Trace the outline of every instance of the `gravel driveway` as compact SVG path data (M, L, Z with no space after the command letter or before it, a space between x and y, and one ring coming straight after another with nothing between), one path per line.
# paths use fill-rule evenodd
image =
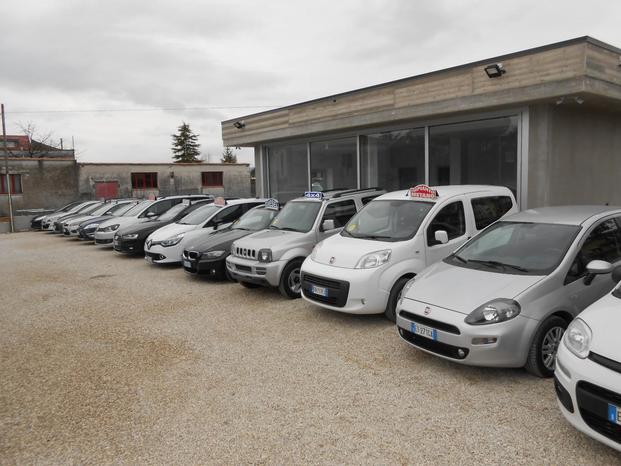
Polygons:
M49 463L230 463L517 464L620 464L621 455L581 434L566 423L557 408L552 381L536 379L519 370L486 370L455 365L411 349L398 338L394 327L381 317L355 317L324 311L301 300L289 301L270 289L248 290L237 284L210 282L188 276L178 268L152 266L139 258L128 258L84 243L39 232L0 235L0 458L2 464Z

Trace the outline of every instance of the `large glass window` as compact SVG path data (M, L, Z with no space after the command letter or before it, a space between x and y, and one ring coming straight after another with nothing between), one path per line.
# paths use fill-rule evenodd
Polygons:
M430 127L429 156L430 185L468 184L489 184L506 186L516 193L517 187L517 161L518 149L517 132L518 117L509 117Z
M407 188L425 182L425 145L424 128L393 131L388 131L361 136L360 142L361 156L361 188L378 186L390 191Z
M311 189L314 191L323 191L341 188L357 188L357 145L355 137L336 140L316 142L311 143Z
M267 151L269 170L269 183L270 195L282 202L286 202L294 198L299 197L308 189L308 171L307 148L306 142L301 144L277 145L271 145L266 147Z

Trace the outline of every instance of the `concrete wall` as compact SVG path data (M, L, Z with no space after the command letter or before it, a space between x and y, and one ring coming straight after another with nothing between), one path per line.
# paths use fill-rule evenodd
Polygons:
M81 197L93 197L95 193L95 184L99 181L119 181L119 197L148 197L151 193L156 195L193 194L207 193L235 197L249 197L251 189L248 164L112 164L92 164L87 163L79 165L79 193ZM140 173L143 172L158 172L158 189L152 190L133 190L131 183L131 173ZM223 172L223 188L202 188L201 172Z
M72 201L77 197L78 184L77 166L74 159L9 159L9 170L11 174L21 174L23 194L16 194L12 196L14 210L41 208L57 208ZM8 216L8 195L0 195L0 216ZM4 173L4 165L2 161L0 171Z
M529 153L528 160L528 207L547 205L600 204L621 205L621 114L598 107L572 103L557 105L539 105L530 107Z

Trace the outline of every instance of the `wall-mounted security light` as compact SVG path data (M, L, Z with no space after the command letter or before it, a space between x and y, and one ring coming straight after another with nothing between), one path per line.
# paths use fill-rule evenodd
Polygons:
M246 125L244 121L242 119L241 121L237 121L233 124L235 128L239 129L243 129Z
M489 65L484 68L485 71L489 79L490 78L496 78L501 77L504 73L505 75L506 71L503 66L502 63L494 63L496 64Z

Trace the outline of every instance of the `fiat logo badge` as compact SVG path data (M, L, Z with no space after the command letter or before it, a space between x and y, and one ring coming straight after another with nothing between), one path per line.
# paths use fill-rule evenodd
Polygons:
M425 306L424 313L425 315L429 315L431 312L431 308L427 306L426 308Z
M335 257L332 257L329 259L329 263L332 264L335 262Z

